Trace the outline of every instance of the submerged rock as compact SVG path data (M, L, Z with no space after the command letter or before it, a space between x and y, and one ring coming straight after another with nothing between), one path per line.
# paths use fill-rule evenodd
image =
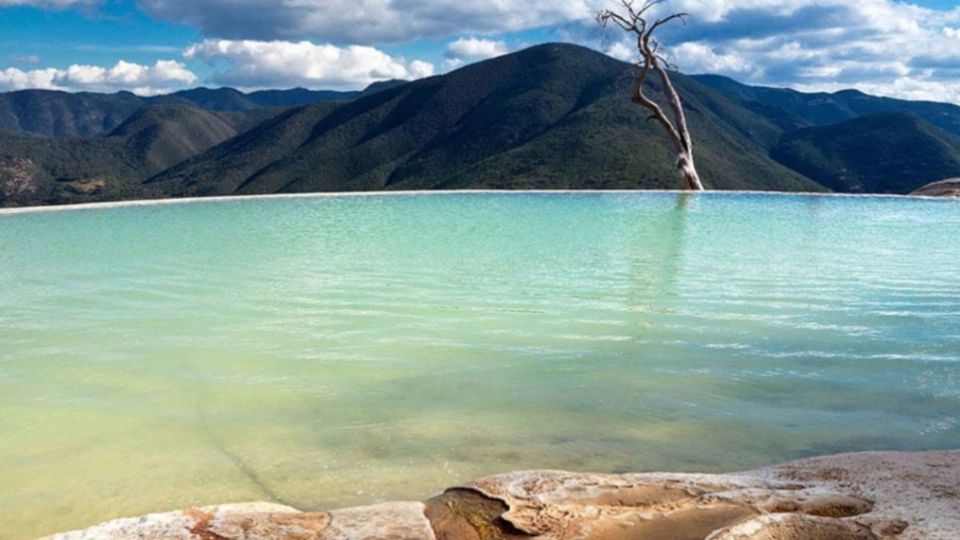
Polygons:
M595 540L945 540L960 539L960 451L915 453L861 453L816 458L748 472L722 475L692 474L588 474L557 471L523 471L487 477L449 490L425 502L390 503L328 512L310 513L271 503L222 505L116 520L81 531L49 536L50 540L113 540L133 538L144 540L362 539L427 540Z
M918 196L945 197L953 197L960 198L960 178L953 178L931 183L924 186L912 192L911 195Z

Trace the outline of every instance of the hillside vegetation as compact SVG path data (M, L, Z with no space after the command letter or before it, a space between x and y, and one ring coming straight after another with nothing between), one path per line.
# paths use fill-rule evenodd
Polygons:
M140 109L106 137L75 138L34 136L18 134L0 134L0 205L53 204L134 198L146 196L143 184L144 179L236 135L243 119L222 113L215 113L177 103L149 105Z
M960 106L953 104L919 101L910 101L869 95L855 90L846 90L834 93L804 93L789 89L773 88L745 85L725 77L714 75L697 75L696 79L702 83L718 90L761 114L786 115L782 117L792 122L800 121L808 126L834 124L860 117L882 113L905 113L927 121L955 137L960 138Z
M389 189L483 188L640 188L674 188L678 183L671 152L657 128L629 101L624 76L630 66L580 46L548 44L470 66L451 73L384 90L335 107L315 105L289 112L149 180L175 196L224 194ZM823 190L820 186L768 158L764 145L773 145L781 132L776 125L689 78L678 76L678 84L686 97L691 126L697 140L700 168L710 187L726 189Z
M131 158L144 167L146 173L155 174L171 166L208 149L238 134L235 118L177 103L146 105L109 134L108 139L119 139Z
M139 197L142 192L142 166L130 157L120 141L100 138L45 138L16 134L0 134L0 206L14 206L44 204L60 204L98 200L115 200Z
M867 116L836 124L803 129L787 134L771 154L779 161L835 191L857 193L884 193L907 194L927 183L960 175L960 142L930 123L911 115L900 113L887 113Z
M63 137L91 136L109 132L118 126L144 104L144 99L127 92L113 94L72 93L42 90L24 90L0 94L0 130L10 132Z
M305 90L301 88L286 90L272 90L246 93L230 88L196 88L153 97L141 97L128 92L119 92L114 94L74 93L45 90L24 90L0 94L0 131L58 137L96 136L110 133L142 107L153 104L175 104L188 105L210 111L238 113L237 117L261 121L277 113L279 109L321 102L345 101L399 81L386 81L382 83L376 83L366 90L346 92Z
M677 189L674 153L661 132L630 99L631 66L591 50L568 44L545 44L464 67L451 73L412 82L384 81L357 92L294 89L251 92L200 88L145 99L129 93L99 94L29 91L0 94L0 206L54 204L135 198L334 191L486 188L495 189ZM879 98L853 91L810 95L790 90L747 86L723 77L672 75L684 99L699 169L708 189L908 193L929 182L960 175L960 106ZM651 81L650 95L660 95L656 79Z

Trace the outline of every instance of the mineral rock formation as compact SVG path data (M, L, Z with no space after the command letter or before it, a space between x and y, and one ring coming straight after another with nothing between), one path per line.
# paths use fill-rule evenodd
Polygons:
M960 198L960 178L953 178L928 184L912 192L911 195L920 196L945 197L953 197Z
M279 539L509 540L530 539L554 540L595 539L630 540L952 540L960 537L960 451L916 453L860 453L816 458L749 472L723 475L687 474L587 474L556 471L525 471L493 476L451 489L425 502L392 503L321 513L308 513L272 503L258 503L212 506L117 520L84 530L48 537L54 540L128 539L227 540Z

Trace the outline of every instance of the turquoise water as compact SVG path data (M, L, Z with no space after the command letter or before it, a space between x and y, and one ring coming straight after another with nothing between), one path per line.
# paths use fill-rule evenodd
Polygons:
M226 501L273 499L307 509L422 497L475 476L522 467L609 471L742 469L824 452L960 447L960 203L908 199L747 195L605 194L437 194L421 196L262 199L0 215L0 538L17 539L91 524L118 516Z

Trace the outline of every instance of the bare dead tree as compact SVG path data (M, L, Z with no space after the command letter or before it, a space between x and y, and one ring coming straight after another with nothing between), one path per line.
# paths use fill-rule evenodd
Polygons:
M649 19L648 12L665 0L645 0L640 7L636 7L636 0L620 0L624 11L603 10L597 14L597 22L606 28L611 22L624 31L635 35L637 42L636 47L642 58L637 64L639 70L633 86L633 101L649 110L651 114L649 119L657 121L663 128L677 153L677 168L682 180L683 188L687 190L702 191L704 188L695 166L692 141L680 97L666 69L671 65L658 51L660 44L654 37L655 31L662 26L673 21L684 21L689 15L685 13L675 13L658 19ZM661 80L664 92L673 114L672 121L661 107L644 93L644 85L651 71L655 72Z

